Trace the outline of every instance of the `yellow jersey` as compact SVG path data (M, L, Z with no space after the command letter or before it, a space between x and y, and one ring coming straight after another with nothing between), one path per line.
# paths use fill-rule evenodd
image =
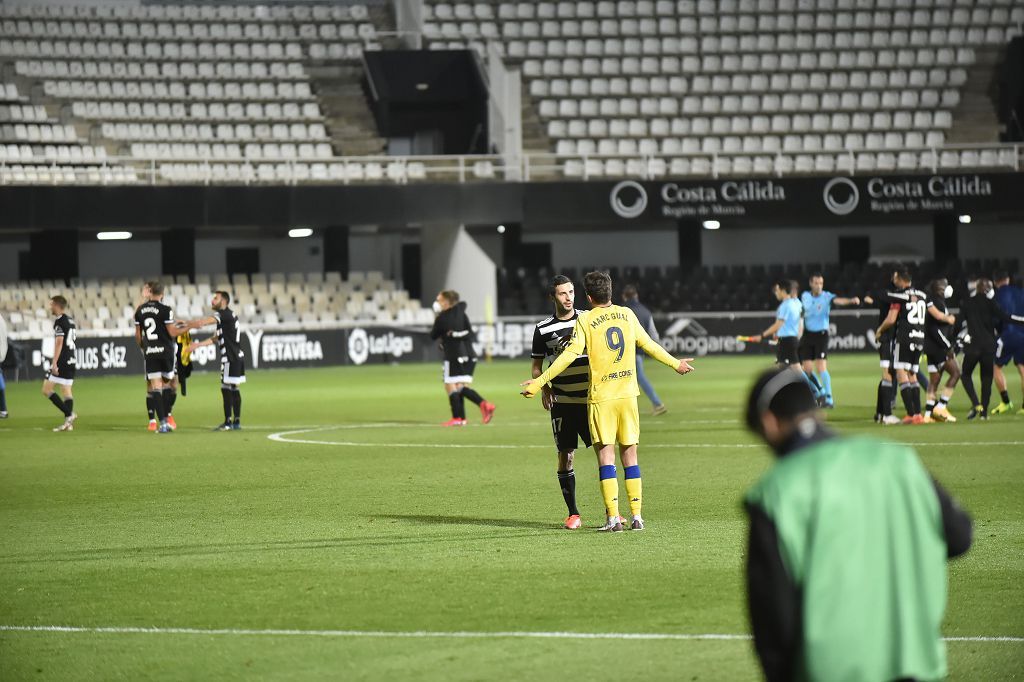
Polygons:
M640 392L636 376L636 348L640 348L653 358L674 369L678 368L680 362L654 341L642 327L633 310L622 306L608 305L581 312L578 317L569 343L544 373L529 383L525 392L531 397L553 378L559 374L584 352L588 355L590 379L588 403L638 396Z

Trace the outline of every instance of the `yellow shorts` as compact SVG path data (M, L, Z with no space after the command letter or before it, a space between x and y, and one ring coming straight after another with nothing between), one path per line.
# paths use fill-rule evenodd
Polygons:
M639 418L637 401L636 397L628 397L588 404L588 416L592 440L596 444L600 443L606 445L612 444L633 445L639 443Z

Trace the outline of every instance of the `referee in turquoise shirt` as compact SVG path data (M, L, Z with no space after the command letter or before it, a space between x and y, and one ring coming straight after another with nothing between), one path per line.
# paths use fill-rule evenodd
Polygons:
M814 378L821 389L818 396L823 406L830 409L834 407L830 374L827 369L827 354L829 342L830 312L832 305L859 305L860 301L859 297L845 298L824 290L824 281L822 273L813 273L809 279L810 291L804 291L800 297L804 320L804 333L800 340L798 352L803 371L810 377Z
M773 285L772 292L779 302L775 322L761 334L751 337L751 341L756 343L766 338L777 337L778 342L776 356L776 362L781 367L790 367L795 370L800 370L798 354L798 343L802 310L800 302L791 293L791 282L787 280L779 280Z
M877 682L941 680L947 675L946 653L940 630L947 599L947 559L966 553L972 541L972 520L927 472L913 448L868 437L835 435L823 425L807 383L796 373L776 368L761 374L748 397L746 424L771 447L778 459L743 499L750 523L747 563L748 604L756 652L769 682L788 680L860 680Z

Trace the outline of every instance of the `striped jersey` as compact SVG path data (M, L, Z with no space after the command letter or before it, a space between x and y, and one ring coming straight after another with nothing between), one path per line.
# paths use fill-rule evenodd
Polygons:
M531 357L535 359L548 359L550 365L570 340L579 312L574 310L572 316L564 320L553 317L548 317L537 324L534 332ZM589 387L589 364L587 355L583 354L574 360L567 369L550 382L554 399L558 403L567 403L586 404Z

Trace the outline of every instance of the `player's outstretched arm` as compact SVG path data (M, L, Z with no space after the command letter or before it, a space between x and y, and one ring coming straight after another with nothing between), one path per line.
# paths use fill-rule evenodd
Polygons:
M216 340L216 336L212 336L202 341L196 342L192 342L189 347L189 353L193 353L196 349L200 347L214 344Z
M686 374L695 369L689 364L694 359L690 358L681 360L676 358L663 348L659 343L655 341L639 323L638 319L633 315L633 324L635 332L637 346L650 356L673 369L680 374Z
M851 298L845 297L836 297L832 300L834 304L840 306L856 305L860 305L861 299L855 296Z
M549 411L552 403L552 393L550 388L546 383L542 388L542 408ZM543 358L532 358L532 377L535 379L541 376L543 372Z
M528 398L532 398L546 384L552 379L557 376L582 354L585 348L585 332L582 326L583 317L578 318L569 343L547 369L539 376L529 381L522 382L520 386L524 389L520 393Z
M954 315L943 313L933 305L929 305L927 308L928 314L935 319L946 324L954 325L956 319Z

